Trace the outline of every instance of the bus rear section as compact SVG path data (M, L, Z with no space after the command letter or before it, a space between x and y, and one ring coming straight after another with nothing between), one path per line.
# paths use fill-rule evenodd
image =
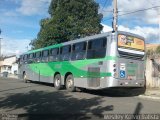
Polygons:
M116 53L117 55L117 59L115 63L115 73L112 78L111 77L108 83L108 87L144 87L145 85L145 56L145 47L144 38L141 37L134 34L132 34L124 32L125 33L118 33L117 36L117 49Z

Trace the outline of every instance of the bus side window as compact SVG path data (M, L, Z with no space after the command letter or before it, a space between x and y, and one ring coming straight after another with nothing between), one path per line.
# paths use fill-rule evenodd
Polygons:
M30 53L32 54L29 54L28 61L28 63L33 63L34 62L33 58L34 60L34 53Z
M60 60L65 61L70 60L71 54L71 45L68 45L61 47L60 52Z
M35 62L40 62L41 60L41 52L39 51L40 52L36 52L35 55Z
M42 62L48 62L49 51L48 50L44 50L43 52L42 50Z
M23 62L23 55L20 55L20 59L19 64L22 64Z
M59 59L59 48L54 48L50 50L49 61L58 61Z
M84 42L79 42L81 43L77 43L73 44L72 51L72 55L71 59L74 60L78 60L85 59L86 55L86 44L88 43Z
M28 61L28 55L26 53L23 57L23 63L27 63Z
M87 55L87 59L103 58L104 58L106 54L106 46L107 42L106 38L99 38L101 39L97 39L88 41L88 46Z

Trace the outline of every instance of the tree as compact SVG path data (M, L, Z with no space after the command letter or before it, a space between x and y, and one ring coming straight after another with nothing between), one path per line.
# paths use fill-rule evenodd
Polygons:
M99 6L94 0L52 0L48 11L51 17L46 19L41 20L40 23L41 28L37 36L37 38L32 41L30 45L32 45L33 48L37 48L44 47L50 45L59 43L64 42L75 39L100 33L103 27L101 24L102 14L98 14L98 10Z
M157 45L156 52L158 54L160 54L160 44L158 47Z
M146 51L146 54L148 57L153 55L154 53L153 49L150 49Z

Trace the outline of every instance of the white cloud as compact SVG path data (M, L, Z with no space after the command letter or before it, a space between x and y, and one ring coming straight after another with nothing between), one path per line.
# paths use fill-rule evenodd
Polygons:
M141 10L153 7L154 6L158 6L160 5L160 1L156 0L118 0L118 9L119 13L118 14L120 15L131 12L139 10ZM133 21L138 19L141 22L149 24L158 24L158 14L160 14L160 6L159 8L155 8L148 10L141 11L131 14L120 16L119 15L119 19L120 21L123 17L123 20L127 20L128 19L133 20ZM113 9L113 2L112 5L107 7L106 10L108 10L112 7ZM108 15L110 15L106 13L108 12L103 12L104 16Z
M5 56L12 55L18 55L23 53L27 51L27 49L31 49L30 48L29 44L31 40L29 39L14 39L3 36L2 35L3 40L2 38L1 47L1 54Z
M24 15L37 15L46 14L48 9L48 7L50 3L51 0L22 0L18 2L22 2L20 4L20 7L15 10L18 12L19 12Z
M151 42L155 43L159 42L160 44L160 41L158 41L159 39L159 28L149 27L144 27L136 26L132 28L128 28L121 25L119 27L118 25L118 30L123 31L124 31L137 34L144 37L146 40L146 42ZM112 30L113 29L109 26L102 24L104 27L103 28L103 32L107 32Z
M146 0L120 0L118 3L119 12L120 11L122 11L118 14L128 13L126 12L141 10L153 7L154 6L158 6L160 3L160 1ZM126 16L120 16L123 18L127 19L129 17L134 19L134 18L138 19L142 22L143 21L144 23L153 24L158 24L158 13L160 9L156 8L154 8L152 9L143 11L134 13L135 14L124 15Z
M102 33L112 31L112 27L108 26L109 25L102 24L103 28Z

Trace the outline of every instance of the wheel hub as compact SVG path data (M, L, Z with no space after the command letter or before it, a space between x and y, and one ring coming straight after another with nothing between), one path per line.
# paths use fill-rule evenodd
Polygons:
M60 79L56 79L55 82L56 86L59 86L60 84Z
M68 88L71 88L73 84L73 82L70 78L67 82L68 84Z

